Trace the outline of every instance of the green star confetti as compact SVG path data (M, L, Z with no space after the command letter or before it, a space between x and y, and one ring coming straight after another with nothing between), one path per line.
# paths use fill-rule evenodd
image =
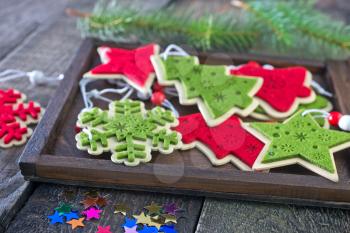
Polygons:
M123 163L128 166L136 166L141 162L147 163L152 159L151 150L157 150L164 154L168 154L181 147L181 135L169 128L178 126L178 122L172 112L159 107L154 108L151 110L146 110L143 103L139 101L126 100L112 102L109 106L109 110L105 111L99 108L85 109L79 114L77 125L85 130L76 135L77 149L88 151L92 155L99 155L105 152L110 151L112 155L111 160L116 163Z
M158 56L152 56L151 59L156 71L159 83L166 86L175 85L179 94L179 100L181 104L188 105L197 104L199 109L209 126L214 126L223 122L235 113L246 116L252 112L258 105L258 101L254 97L262 85L262 78L257 78L228 75L228 69L224 66L204 65L200 65L197 57L187 56L188 57L174 56L170 56L164 60Z
M337 182L338 176L334 160L333 153L340 150L350 147L350 133L321 128L311 115L303 116L301 110L283 123L250 123L254 130L253 134L265 142L266 146L262 151L252 169L267 169L294 164L299 164L314 172L331 180Z

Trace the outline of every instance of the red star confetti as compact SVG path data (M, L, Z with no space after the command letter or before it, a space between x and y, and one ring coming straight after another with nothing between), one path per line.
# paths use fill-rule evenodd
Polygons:
M18 145L21 145L25 143L28 137L32 134L32 130L27 126L33 123L37 123L40 119L42 115L43 111L39 104L32 101L24 103L26 96L18 91L13 89L4 90L0 89L0 148L6 148Z
M102 210L100 210L94 207L90 207L90 208L84 211L83 210L83 214L86 216L86 220L97 219L101 218L100 217L100 212L101 214Z
M110 226L102 227L103 226L98 226L97 232L95 233L112 233L110 230Z
M102 64L94 68L83 76L89 78L97 78L118 79L122 79L139 91L146 94L151 92L151 86L155 76L153 65L151 63L150 58L151 56L159 53L159 46L155 44L150 44L145 46L137 48L133 50L127 50L119 48L113 48L104 46L98 48L98 53L99 53Z
M241 169L244 170L251 170L256 159L264 147L264 143L255 137L244 128L249 126L243 125L238 117L232 116L221 124L214 127L209 127L200 113L198 113L180 117L178 126L173 129L182 134L182 140L184 144L183 149L188 149L196 147L204 153L214 165L222 165L231 162Z
M294 113L300 103L309 103L315 100L315 94L310 87L312 78L311 73L303 67L273 68L265 68L254 62L249 62L247 64L231 69L230 73L233 75L242 75L260 77L264 80L261 89L255 94L260 100L260 104L269 115L276 118L287 117Z

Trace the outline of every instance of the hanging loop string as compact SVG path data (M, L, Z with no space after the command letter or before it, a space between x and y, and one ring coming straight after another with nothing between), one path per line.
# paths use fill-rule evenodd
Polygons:
M129 98L131 94L132 94L134 90L131 86L127 84L120 88L119 89L109 88L101 90L94 89L88 92L86 86L90 83L94 81L101 80L99 79L90 79L84 78L79 82L81 92L83 99L84 104L86 108L91 108L94 106L93 103L92 98L99 99L109 103L114 101L102 95L109 93L121 94L126 93L121 99L122 100Z
M178 112L171 102L168 100L166 98L162 104L162 106L167 108L172 111L176 118L180 117L179 116L179 113Z
M311 113L319 113L319 115L313 115L314 118L328 118L330 114L330 113L327 112L327 111L316 109L310 109L306 110L302 112L302 116L304 116Z
M178 56L190 56L186 51L179 46L174 44L170 44L169 47L168 45L164 52L160 54L161 57L166 60L167 59L169 55Z
M330 92L326 90L318 83L314 80L312 80L311 85L320 95L326 96L331 98L332 96L333 98L333 94Z
M34 70L30 72L26 72L19 70L11 69L9 69L2 72L0 72L0 82L3 81L3 82L25 77L28 78L32 86L42 85L47 84L55 84L60 81L63 80L64 76L65 75L61 74L56 77L52 77L46 76L43 72L38 70Z

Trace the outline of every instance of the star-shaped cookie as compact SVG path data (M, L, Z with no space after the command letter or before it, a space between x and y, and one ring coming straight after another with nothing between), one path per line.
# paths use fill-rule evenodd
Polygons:
M153 55L158 54L159 50L159 46L155 44L150 44L145 46L137 48L133 50L129 50L118 48L113 48L104 46L98 48L98 51L102 64L94 68L88 72L84 74L84 78L97 78L118 79L122 79L139 91L145 94L152 92L150 88L153 82L155 76L154 71L153 65L151 64L150 57Z
M251 127L250 131L257 137L266 143L264 148L259 155L252 168L257 170L264 169L269 169L294 164L299 164L312 171L330 180L337 182L339 178L337 173L333 153L346 148L350 147L350 133L339 131L321 128L311 115L304 115L299 111L283 123L250 123Z

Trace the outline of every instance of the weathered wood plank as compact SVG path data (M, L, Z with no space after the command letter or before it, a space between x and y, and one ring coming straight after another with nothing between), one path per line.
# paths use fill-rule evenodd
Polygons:
M62 12L62 10L69 0L55 1L50 1L30 0L26 1L14 0L0 0L0 17L1 21L0 30L1 31L0 38L0 60L10 53L20 44L33 34L42 25L49 24L55 20Z
M126 203L132 210L132 214L140 214L142 208L154 202L160 205L175 202L183 211L178 213L178 223L176 227L178 232L185 233L194 232L201 208L203 199L199 198L195 199L187 196L165 195L140 192L121 192L114 190L102 189L98 189L99 194L108 198L108 205L103 209L103 213L100 220L92 221L86 221L84 229L74 230L74 232L91 232L95 233L98 225L106 226L111 224L111 232L120 233L124 232L122 225L124 222L124 216L113 214L115 204L120 203ZM15 218L13 225L12 223L6 232L11 233L44 232L73 232L68 224L54 226L49 224L47 217L53 213L55 207L61 202L66 201L73 205L74 209L82 210L82 206L78 203L84 199L84 194L92 188L83 188L68 186L41 184L35 191L21 211Z
M214 232L227 233L231 233L235 232L244 233L256 232L263 233L279 232L288 233L300 232L317 233L342 232L350 232L350 211L345 210L322 208L307 208L298 206L266 204L261 203L238 201L231 201L208 198L204 203L201 216L198 223L196 233L210 233Z
M28 40L25 40L14 52L7 55L0 63L0 70L9 69L18 69L26 71L30 71L36 69L44 71L47 75L56 75L64 71L69 65L75 51L81 42L80 34L75 28L75 19L64 17L64 8L68 2L66 0L62 5L52 5L56 12L46 10L50 13L46 14L47 24L44 23L45 17L41 18L43 23ZM2 150L0 152L0 167L1 171L0 178L1 183L0 188L0 226L4 228L8 225L13 216L21 206L30 193L31 187L28 182L24 181L22 176L19 171L17 161L23 147L15 147L17 148ZM27 79L22 79L0 84L2 88L14 87L25 93L29 98L38 101L45 107L56 87L37 87L40 89L32 89ZM47 1L45 4L41 4L42 1L37 1L28 7L28 19L30 14L34 15L38 14L46 8L50 8ZM91 8L94 1L85 1L79 5L84 9ZM57 19L56 15L62 17L57 23L50 25L52 21ZM17 3L24 9L28 5ZM2 41L0 41L0 45L8 46ZM6 15L2 7L1 15ZM13 5L10 10L17 10ZM39 21L38 16L32 16ZM77 6L77 2L72 5ZM27 13L23 12L26 16Z

